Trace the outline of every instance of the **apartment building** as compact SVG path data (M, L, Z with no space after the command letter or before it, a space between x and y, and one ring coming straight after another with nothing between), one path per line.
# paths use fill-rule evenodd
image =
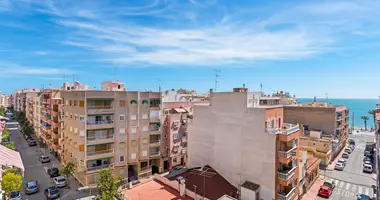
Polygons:
M348 137L349 119L349 110L346 106L342 105L334 105L328 104L324 102L309 102L305 104L288 105L284 107L284 119L286 123L296 123L303 124L306 130L317 130L322 131L321 137L328 137L332 139L332 160L337 156L344 146Z
M376 125L375 123L376 131L375 138L376 150L376 154L375 152L376 158L376 162L379 162L380 160L380 140L380 104L377 104L376 107ZM376 175L376 184L377 190L376 196L379 197L380 195L380 175L379 177L380 169L380 164L377 164Z
M0 107L4 107L5 108L10 107L9 101L10 95L8 95L2 94L0 91Z
M40 134L36 134L41 137L44 142L49 148L50 152L54 153L56 157L61 158L62 156L62 146L61 148L62 143L61 119L60 118L61 114L60 109L62 101L61 95L61 91L57 89L44 89L40 97L40 109L39 107L40 113Z
M243 90L243 92L230 92L214 93L210 94L210 105L206 106L202 105L195 105L193 111L193 122L189 125L188 144L188 168L210 165L228 181L237 188L243 183L247 181L259 185L257 193L258 199L269 200L275 199L284 200L290 200L297 199L299 194L299 164L301 156L298 148L298 144L300 136L300 126L297 124L288 124L283 122L283 107L281 106L277 97L268 97L259 92L248 92Z
M104 168L111 168L116 175L124 179L133 180L153 174L162 171L161 145L161 126L162 100L161 93L155 92L143 92L121 91L125 89L115 84L116 88L104 90L72 91L62 91L61 96L63 101L62 124L64 129L63 134L64 145L63 146L63 162L73 161L77 164L75 176L83 185L95 185L99 177L99 171ZM108 88L108 82L101 85Z

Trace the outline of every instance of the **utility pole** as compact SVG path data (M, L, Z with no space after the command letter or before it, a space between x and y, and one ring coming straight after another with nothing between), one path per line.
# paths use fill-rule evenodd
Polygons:
M263 93L263 84L260 84L260 92Z
M216 93L217 89L218 79L220 76L221 70L214 70L215 74L215 86L214 90Z

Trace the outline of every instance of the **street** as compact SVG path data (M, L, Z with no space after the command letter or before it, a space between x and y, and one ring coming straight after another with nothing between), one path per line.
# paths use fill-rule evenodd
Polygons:
M18 123L9 121L7 127L11 132L11 140L15 142L16 150L20 153L25 169L24 179L23 186L21 190L22 195L24 200L39 200L46 199L44 194L44 190L49 187L54 185L52 178L50 178L46 171L48 169L54 167L60 168L60 165L56 158L46 149L42 149L37 146L31 147L28 146L27 142L20 131L16 128ZM61 196L60 200L72 200L81 197L89 196L88 192L82 191L76 191L80 186L78 182L71 176L69 181L70 185L70 190L68 187L60 188ZM33 180L38 181L40 191L37 193L29 195L25 195L25 183ZM49 156L52 162L48 163L42 164L38 161L38 157L43 154Z
M373 196L373 191L372 186L376 183L374 179L375 175L375 172L372 174L365 173L362 171L363 167L364 149L365 151L366 142L374 142L374 134L366 132L361 132L348 136L355 141L355 149L347 160L347 164L343 171L332 170L320 171L320 176L329 178L336 181L336 187L333 192L329 199L340 200L357 199L356 194L360 193L368 195L371 197ZM318 199L325 199L320 197L315 198Z

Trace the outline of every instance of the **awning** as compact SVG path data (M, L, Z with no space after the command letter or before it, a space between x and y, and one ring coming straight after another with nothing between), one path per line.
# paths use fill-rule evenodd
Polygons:
M185 109L179 108L173 108L176 112L180 113L187 112Z
M130 104L134 104L133 103L137 104L137 101L136 100L132 100L131 99Z
M144 103L148 104L149 103L148 100L142 100L142 104L146 104Z
M12 166L18 168L22 171L22 174L24 174L25 169L19 152L9 149L6 147L2 145L0 145L0 166Z

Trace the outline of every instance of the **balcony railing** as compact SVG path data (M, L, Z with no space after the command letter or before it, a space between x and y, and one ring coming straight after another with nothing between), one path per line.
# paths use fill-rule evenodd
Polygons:
M294 187L291 191L286 194L281 192L278 193L278 199L281 200L290 200L293 196L295 193L295 189Z
M112 124L113 122L113 120L87 120L87 125L97 125L108 124Z
M295 170L297 166L294 166L292 169L288 170L278 171L278 178L285 180L289 180L295 173Z
M109 139L114 137L114 135L110 134L106 135L108 134L105 134L103 135L87 136L87 140L89 141L98 140Z
M106 149L108 150L95 151L91 151L87 152L87 155L90 156L95 155L109 153L111 153L115 150L113 149Z
M96 109L113 109L113 106L109 105L99 106L93 106L89 105L88 107L87 105L87 109L91 109L89 110Z
M271 134L278 134L289 135L297 131L299 131L299 125L297 124L298 125L288 124L284 124L284 127L286 128L279 129L281 128L269 129L265 130Z
M160 155L160 151L150 151L149 154L151 156L156 156Z
M278 153L280 157L285 158L289 158L293 155L295 155L295 154L294 150L298 147L296 146L293 147L293 148L287 151L282 150L278 150Z
M102 164L104 165L96 166L89 166L87 167L87 171L93 171L107 168L112 167L113 167L113 164Z

